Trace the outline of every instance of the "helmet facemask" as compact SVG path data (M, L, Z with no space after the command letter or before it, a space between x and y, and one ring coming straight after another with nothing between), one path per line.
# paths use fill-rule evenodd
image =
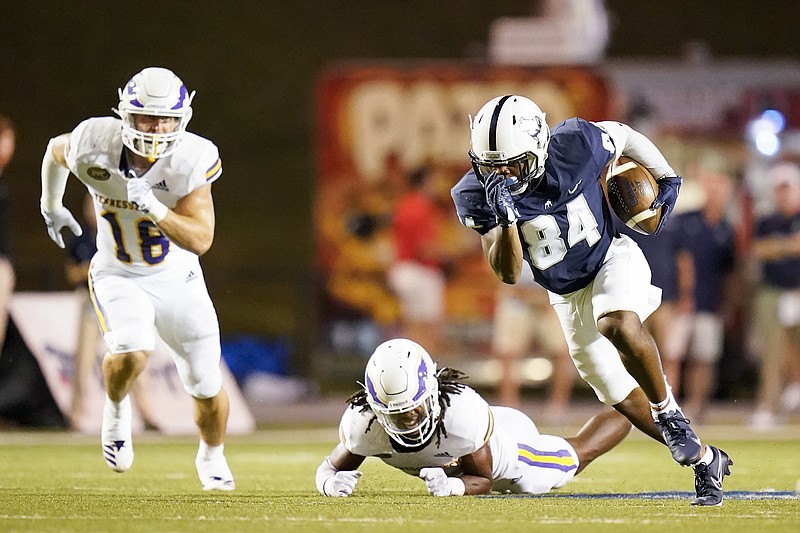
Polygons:
M378 421L390 437L404 446L417 446L425 443L434 435L438 421L440 410L437 391L435 395L428 394L415 403L408 406L391 405L384 407L372 408Z
M471 140L471 148L469 155L478 180L483 184L492 172L501 172L508 176L506 184L511 195L519 195L536 187L544 176L550 133L544 114L533 101L521 96L508 95L495 98L483 106L474 118L470 116ZM504 166L509 170L506 174Z
M171 154L176 148L192 116L191 102L195 93L189 93L182 81L171 71L161 68L147 68L132 78L124 89L119 89L120 104L115 111L122 120L122 140L125 146L134 153L153 161ZM167 132L143 131L137 128L135 121L137 115L152 117L172 117L176 119L173 129Z
M537 156L531 152L526 152L514 158L503 160L490 161L483 160L477 156L470 150L469 155L472 161L472 166L479 181L483 185L491 174L500 170L505 166L510 169L506 183L507 188L512 195L519 195L530 189L534 189L543 175L543 165L537 175L538 161Z
M424 349L414 342L404 339L394 339L379 346L369 361L365 375L365 385L367 401L378 421L391 439L404 446L409 447L422 445L428 442L434 435L438 426L441 410L439 403L438 381L436 377L436 365Z

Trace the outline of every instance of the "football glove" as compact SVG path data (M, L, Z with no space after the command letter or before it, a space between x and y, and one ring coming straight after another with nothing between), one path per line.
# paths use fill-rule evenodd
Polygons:
M511 194L507 186L507 178L503 175L492 172L486 179L484 183L487 201L496 218L498 224L506 227L516 222L519 217L519 213L515 205Z
M69 229L74 235L78 236L82 235L82 228L68 209L64 206L60 206L54 210L50 211L41 206L41 212L46 224L49 237L62 249L65 247L64 241L60 231L65 227Z
M418 476L425 480L429 493L434 496L443 497L454 495L463 495L465 492L465 486L463 482L460 478L449 478L441 467L431 467L429 468L422 468Z
M675 205L683 179L679 176L668 176L657 180L658 187L658 192L650 209L656 210L663 206L660 222L654 234L658 234L665 225Z
M149 217L155 222L161 221L167 214L168 208L156 198L148 181L142 178L139 178L131 171L127 183L127 192L128 200L135 203L139 211Z
M346 497L350 496L363 472L356 470L349 471L338 471L326 480L323 487L325 495L335 497Z

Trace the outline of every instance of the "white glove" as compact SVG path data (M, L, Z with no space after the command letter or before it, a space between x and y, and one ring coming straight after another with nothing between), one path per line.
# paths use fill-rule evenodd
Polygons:
M71 230L74 235L79 236L82 234L82 228L67 208L62 205L51 211L46 210L41 206L41 213L47 226L48 235L62 250L65 246L60 230L66 227Z
M133 177L127 181L127 192L128 200L136 203L138 210L149 217L155 222L160 222L167 214L168 208L156 198L148 181L143 178Z
M326 480L323 487L325 495L335 497L345 497L350 496L363 472L356 470L349 471L338 471Z
M422 468L418 476L425 480L428 490L431 495L441 497L455 495L464 495L465 491L465 486L463 482L460 478L451 478L447 476L442 468L438 467L433 467L429 468Z

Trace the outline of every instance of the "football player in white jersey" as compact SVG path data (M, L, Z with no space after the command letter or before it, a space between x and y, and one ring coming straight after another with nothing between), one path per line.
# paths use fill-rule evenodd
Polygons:
M364 388L353 395L340 423L340 442L317 468L316 485L321 495L337 497L350 496L361 474L357 469L367 457L377 457L387 464L424 480L431 495L439 496L478 495L496 491L517 493L540 494L565 485L593 460L609 450L625 438L632 426L624 416L612 410L591 418L576 436L568 438L540 434L532 420L520 411L508 407L490 406L479 394L462 382L465 376L457 370L446 368L437 371L436 365L423 347L409 339L392 339L379 345L367 363Z
M101 437L103 455L109 467L118 472L128 471L133 461L130 390L155 346L155 330L175 352L175 363L185 389L194 398L196 423L201 437L195 465L204 490L233 490L234 480L223 452L229 407L221 376L219 327L215 309L207 291L198 257L211 247L216 222L210 185L223 173L217 148L212 142L185 130L192 115L191 103L194 95L171 70L151 66L136 74L119 93L118 117L92 117L80 123L72 132L52 138L43 157L41 209L50 237L63 249L62 228L80 234L80 227L62 201L70 171L85 185L92 196L98 221L97 250L90 267L89 286L101 330L109 350L101 363L106 391Z

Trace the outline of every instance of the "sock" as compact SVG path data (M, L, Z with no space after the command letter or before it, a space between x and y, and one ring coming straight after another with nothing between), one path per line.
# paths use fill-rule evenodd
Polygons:
M105 402L103 408L103 418L102 427L103 439L111 438L115 440L124 439L129 439L131 435L131 428L132 406L129 394L119 402L112 401L106 394Z
M706 451L698 461L692 466L696 466L700 464L708 465L713 459L713 452L711 446L706 446Z
M203 458L207 460L210 460L224 455L224 443L217 446L208 446L205 441L201 439L199 445L198 456Z
M668 387L667 394L667 398L658 403L650 402L651 411L654 419L657 419L658 415L668 412L675 411L681 411L672 393L671 388Z
M130 401L127 395L121 402L116 402L112 400L106 395L106 403L109 409L110 414L117 416L119 415L122 408L125 403Z

